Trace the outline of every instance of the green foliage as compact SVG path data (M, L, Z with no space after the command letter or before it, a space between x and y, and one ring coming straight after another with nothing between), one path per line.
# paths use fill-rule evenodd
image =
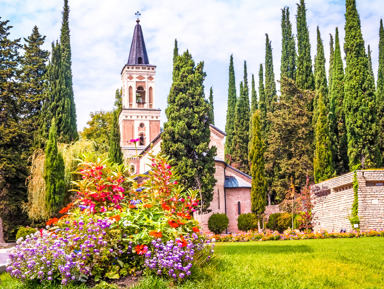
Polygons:
M208 227L210 231L216 234L220 234L221 233L228 227L229 221L229 220L226 214L225 213L219 214L221 213L215 213L217 214L212 214L209 218L208 223Z
M358 198L358 191L359 187L357 177L357 173L355 170L353 178L353 184L354 198L352 206L351 214L349 219L353 228L354 228L354 224L359 224L360 222L358 214L358 205L359 201Z
M314 90L315 86L315 82L314 77L312 70L311 46L310 44L309 33L307 25L306 14L306 9L304 0L300 0L300 4L298 4L297 9L297 13L296 17L297 23L297 32L298 52L296 66L297 64L296 75L296 81L298 88L306 90Z
M294 35L292 33L292 27L289 16L290 15L288 6L282 9L282 18L281 22L282 34L282 52L281 59L280 74L280 78L285 77L295 80L296 76L296 52Z
M107 112L103 111L97 112L91 112L90 114L91 120L87 121L87 125L80 134L81 138L87 139L88 140L92 140L103 146L109 147L110 135L112 128L113 117L114 113L110 111Z
M230 58L229 73L228 95L227 108L226 122L225 131L227 135L225 143L225 156L227 163L231 164L232 155L233 151L232 151L234 132L235 115L237 98L236 93L236 88L235 75L233 61L233 54Z
M183 55L178 57L174 67L175 77L168 98L168 106L166 110L166 115L168 120L164 125L161 148L162 152L171 158L171 165L174 165L176 171L182 178L183 183L186 187L199 190L201 202L200 211L204 212L208 210L211 201L213 197L213 189L216 182L214 175L215 170L214 163L214 157L216 154L216 147L209 147L210 140L209 117L209 112L210 108L204 97L204 87L203 83L205 76L202 62L195 66L195 64L190 53L187 50Z
M20 57L18 51L20 47L20 39L13 40L9 38L11 26L8 25L9 21L2 21L0 17L0 57L1 61L0 70L0 172L0 217L3 222L4 236L6 240L13 240L17 226L26 221L26 216L22 211L22 204L26 199L26 192L25 181L27 174L27 163L28 153L30 146L26 129L22 123L23 112L22 107L23 92L19 77L20 73L19 67Z
M376 102L377 112L378 126L379 148L382 154L381 158L384 159L384 33L383 22L381 18L380 22L379 37L379 59L378 74L377 83Z
M266 45L265 66L265 92L266 106L267 112L273 112L274 110L274 106L277 101L276 88L275 77L273 67L273 62L272 49L271 42L269 38L268 34L266 34Z
M330 34L330 55L329 60L328 79L328 102L330 101L331 95L332 84L333 74L334 60L335 54L334 39L332 34Z
M308 108L313 98L313 92L301 90L296 86L295 82L287 78L283 78L281 84L282 92L280 100L276 105L276 111L268 116L271 123L271 127L269 135L269 140L265 155L265 163L267 180L270 185L271 194L278 200L283 200L286 192L289 187L291 178L293 178L295 187L302 187L306 181L306 177L313 175L313 141L312 114Z
M276 214L271 214L269 217L268 223L266 225L267 228L275 231L279 231L280 233L286 230L292 226L292 216L288 213L274 213Z
M267 108L265 95L264 82L263 70L263 66L264 65L260 64L259 71L259 88L258 86L259 94L259 106L261 122L261 130L263 135L264 141L267 137L266 138L267 130Z
M332 152L331 148L332 146L328 128L326 108L324 101L325 95L324 97L320 92L317 104L318 114L316 126L315 131L315 148L313 165L314 167L314 179L316 183L323 181L330 178L335 175L335 171L333 165Z
M265 211L266 201L266 189L265 166L264 157L265 147L261 132L260 111L257 110L254 114L252 118L252 138L250 148L249 157L249 161L251 169L252 182L251 195L251 206L252 212L256 214L261 219L261 214Z
M253 230L258 228L258 221L255 215L256 214L248 213L246 214L242 214L238 216L237 222L237 226L239 230L243 231L247 232L245 231Z
M65 196L64 167L64 162L62 154L58 151L57 142L57 130L56 126L55 119L53 119L49 134L49 137L45 151L46 156L44 170L44 176L46 187L46 205L47 211L51 214L55 214L62 205Z
M254 112L258 109L258 105L257 94L255 87L255 83L254 74L252 74L251 92L251 114L253 115Z
M214 119L214 109L213 94L213 90L211 86L210 90L209 101L210 108L209 115L210 122L213 126L215 124Z
M247 78L247 68L245 60L244 63L244 82L240 82L240 96L236 104L235 116L234 123L234 134L232 142L232 161L231 165L240 170L246 173L249 173L248 155L249 139L250 117L249 92Z
M346 0L346 14L344 51L346 55L345 90L344 107L348 140L348 147L349 167L352 171L358 168L370 168L379 167L381 163L380 153L378 149L377 140L376 109L375 104L374 83L369 70L368 58L365 51L365 47L361 29L360 19L357 10L355 0Z
M177 62L177 58L179 57L178 47L178 43L176 38L175 40L173 54L173 82L175 79L174 80L175 72L175 63Z
M345 116L343 104L344 100L344 72L339 41L339 35L338 28L336 28L335 39L335 45L332 76L332 86L330 86L330 97L328 121L329 127L329 132L332 146L331 151L335 169L338 175L346 173L349 171L348 157L347 148L348 148L347 141L347 136L345 124Z
M19 228L16 234L16 240L17 240L22 237L23 238L24 238L29 235L33 234L38 230L34 228L24 227L19 227Z
M117 111L113 111L113 118L110 137L109 144L109 159L113 162L118 164L122 164L123 162L123 156L120 145L120 132Z

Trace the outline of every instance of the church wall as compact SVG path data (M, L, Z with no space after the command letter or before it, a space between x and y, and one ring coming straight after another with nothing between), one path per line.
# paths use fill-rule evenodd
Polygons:
M351 230L352 228L349 219L354 198L353 185L353 172L328 180L312 186L312 190L314 199L314 207L312 211L314 218L314 229L317 230L337 231L338 232L342 229ZM359 185L358 193L359 207L360 229L364 230L375 229L384 229L384 171L381 170L367 171L360 170L356 172Z
M226 188L227 208L227 214L229 221L228 232L234 233L238 232L237 223L237 219L239 215L239 208L238 204L240 201L240 214L251 213L251 201L250 194L251 188Z

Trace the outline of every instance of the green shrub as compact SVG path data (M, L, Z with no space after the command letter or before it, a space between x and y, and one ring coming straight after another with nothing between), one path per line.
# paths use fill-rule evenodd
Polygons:
M227 228L229 223L229 220L226 214L225 213L221 214L220 213L216 213L216 214L211 215L208 221L208 227L210 231L216 234L219 234Z
M17 240L22 237L23 238L25 238L27 235L34 234L37 230L33 228L30 228L20 227L17 232L16 236L16 240Z
M290 214L288 213L275 213L277 214L272 214L269 216L269 220L266 226L269 229L277 231L282 232L292 226L292 218Z
M237 222L238 229L242 231L247 231L255 229L258 227L258 223L255 214L249 213L245 214L242 214L238 217Z

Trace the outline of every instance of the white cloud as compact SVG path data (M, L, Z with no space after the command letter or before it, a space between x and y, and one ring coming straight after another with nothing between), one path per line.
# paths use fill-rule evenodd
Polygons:
M151 64L157 65L156 103L161 108L164 122L166 101L171 83L171 75L174 38L178 39L180 52L189 49L196 62L204 61L207 74L205 85L207 95L210 85L214 90L216 126L224 130L227 95L229 57L233 52L234 56L237 83L243 78L243 61L247 60L249 79L251 84L251 73L255 74L257 87L259 63L264 63L265 51L265 33L268 33L272 42L275 77L279 77L281 46L281 30L280 26L281 10L284 6L290 7L290 19L293 25L293 32L296 33L295 17L297 0L253 1L236 1L202 0L188 1L166 0L120 1L116 0L100 1L70 0L70 21L74 87L79 129L84 127L91 111L109 109L113 106L115 89L121 86L120 79L120 72L127 60L136 17L134 13L138 10L142 12L141 23ZM47 35L45 48L50 49L50 42L59 38L63 1L41 0L1 0L0 6L2 20L9 19L14 27L12 37L27 37L31 32L34 25L38 26L41 33ZM316 26L320 27L326 58L329 59L329 33L334 34L335 27L339 26L340 40L344 40L344 1L324 0L307 1L307 17L311 41L312 55L314 59L316 48ZM371 45L373 66L375 73L377 71L379 22L384 10L381 0L375 0L364 6L362 1L357 1L365 42Z

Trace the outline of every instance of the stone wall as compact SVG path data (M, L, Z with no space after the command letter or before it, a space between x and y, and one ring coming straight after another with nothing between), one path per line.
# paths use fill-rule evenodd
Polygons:
M352 228L349 219L354 198L353 185L353 172L328 180L312 186L314 201L313 215L314 217L314 230L340 231L342 229L351 230ZM360 229L364 230L375 229L384 229L384 170L357 170L357 176L359 187L358 193L359 207Z
M229 221L228 232L234 233L238 232L237 221L239 214L251 213L251 207L250 188L226 188L227 208L227 214ZM239 207L240 203L240 208Z

